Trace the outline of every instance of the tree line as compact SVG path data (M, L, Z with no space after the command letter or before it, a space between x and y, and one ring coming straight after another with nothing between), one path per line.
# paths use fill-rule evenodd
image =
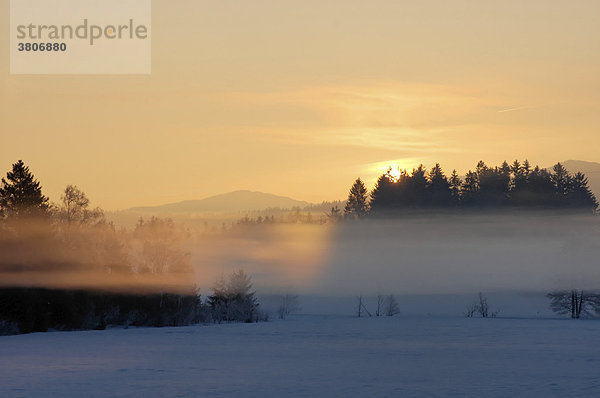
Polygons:
M170 220L154 217L147 219L140 218L132 230L120 229L106 219L101 208L92 208L86 194L74 185L67 185L59 203L53 203L43 194L41 184L20 159L0 182L0 335L48 330L102 329L110 325L157 326L178 326L201 322L247 322L265 320L266 316L261 310L252 288L250 277L240 270L219 281L204 300L194 283L194 270L187 247L191 234Z
M511 166L505 161L500 166L490 167L480 160L474 171L469 170L463 180L454 169L451 176L447 177L438 163L429 172L422 164L410 173L405 170L395 173L391 168L379 177L373 190L369 192L360 178L356 180L350 189L344 212L344 217L355 218L383 215L406 210L481 209L560 209L590 212L597 211L598 201L590 189L587 177L581 172L570 174L560 162L550 170L543 169L538 166L532 167L526 159L523 163L515 160ZM341 217L341 211L333 207L329 218Z

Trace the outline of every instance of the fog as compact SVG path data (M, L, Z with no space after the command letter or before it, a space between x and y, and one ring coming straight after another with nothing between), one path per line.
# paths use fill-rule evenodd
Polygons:
M197 250L195 257L196 267L206 273L208 269L224 272L241 267L253 276L258 291L272 292L289 290L302 294L346 295L471 293L481 291L544 291L552 289L600 288L600 218L587 215L555 215L547 213L520 213L511 215L444 215L432 217L406 217L401 219L380 221L370 220L340 223L336 225L293 225L251 228L234 236L220 238Z
M191 233L182 226L159 224L149 227L118 231L106 224L83 229L69 230L32 225L0 230L0 283L4 286L30 286L130 290L188 290L197 285L202 295L210 294L211 288L220 276L241 268L251 277L258 294L285 294L344 296L387 294L469 294L478 292L523 291L543 291L574 288L589 289L600 288L600 217L587 215L562 215L546 212L537 213L417 216L407 216L393 220L363 220L333 224L296 224L282 223L242 226L214 234Z
M106 290L124 292L190 292L193 287L193 270L189 260L187 236L173 224L164 220L157 220L136 226L133 230L116 230L113 225L103 220L93 225L69 224L44 220L19 220L18 222L6 223L0 227L0 287L31 287Z

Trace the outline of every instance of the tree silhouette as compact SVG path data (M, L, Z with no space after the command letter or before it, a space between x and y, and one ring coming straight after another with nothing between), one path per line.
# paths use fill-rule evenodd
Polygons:
M419 165L419 167L413 170L411 176L407 179L406 194L407 206L414 208L422 207L428 203L428 194L427 190L428 186L428 181L426 175L426 171L423 165Z
M588 210L595 210L599 205L595 196L591 191L588 185L588 180L583 173L577 172L570 180L568 192L567 193L568 205L574 208L578 208Z
M368 192L364 184L360 178L358 178L351 187L347 201L344 210L345 217L361 218L368 214Z
M399 176L391 172L391 168L378 178L375 188L371 193L370 214L375 215L411 209L436 208L484 208L491 209L512 207L529 208L560 208L590 212L598 208L598 201L589 188L587 178L581 173L571 174L559 163L549 171L538 167L532 168L527 159L522 163L516 160L510 166L505 160L500 166L490 167L480 160L474 171L468 171L463 183L454 169L450 179L446 178L439 164L435 165L427 175L422 165L412 171L410 175L404 170Z
M439 163L436 163L435 167L433 167L429 174L429 181L427 187L429 200L429 204L434 207L446 207L450 205L453 200L452 192L450 188L450 184L443 172Z
M150 220L139 219L133 232L132 253L132 259L136 273L141 274L172 274L191 275L193 269L190 259L190 254L185 248L183 241L188 237L186 232L182 230L170 219L151 217Z
M451 204L454 206L458 205L461 199L461 191L462 181L457 174L456 170L453 170L452 174L449 180L449 187L451 200Z
M335 206L331 208L330 212L324 214L327 218L328 222L333 223L335 223L341 220L342 216L341 211L337 206Z
M483 161L479 161L476 168L475 172L468 171L463 188L462 194L465 206L480 207L495 207L503 205L507 202L510 183L510 168L505 161L501 167L490 168Z
M590 317L599 312L600 306L600 294L597 292L592 292L575 289L570 290L554 291L549 293L546 295L551 301L550 308L556 313L562 315L570 314L570 317L574 319L578 319L583 316Z
M397 205L395 190L395 186L399 181L395 181L391 174L391 167L387 172L380 176L377 181L375 187L371 193L371 200L370 205L371 213L376 215L379 213L383 213L394 209Z
M478 173L470 171L466 174L465 180L461 188L461 204L465 206L469 206L477 204L478 199L480 190L479 183L479 178Z
M71 185L67 185L61 197L62 204L58 211L59 218L65 221L69 225L75 223L83 225L86 224L92 224L102 219L103 217L103 211L98 207L89 211L89 200L83 191L80 190L77 186Z
M565 167L560 163L558 163L552 167L551 180L554 185L555 195L555 204L559 206L563 206L567 205L567 197L569 190L571 177Z
M44 196L39 182L34 177L22 160L20 160L12 166L12 170L7 173L6 179L2 178L0 189L0 211L3 217L14 218L36 217L49 215L49 209L48 198Z

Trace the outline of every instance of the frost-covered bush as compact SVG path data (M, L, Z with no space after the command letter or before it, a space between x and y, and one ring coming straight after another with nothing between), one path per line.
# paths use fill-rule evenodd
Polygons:
M218 281L213 289L213 293L208 299L208 304L211 310L211 316L213 321L217 323L226 322L255 322L262 320L259 311L259 305L254 292L251 291L252 285L250 277L245 274L243 270L238 270L230 275L227 281L223 277Z

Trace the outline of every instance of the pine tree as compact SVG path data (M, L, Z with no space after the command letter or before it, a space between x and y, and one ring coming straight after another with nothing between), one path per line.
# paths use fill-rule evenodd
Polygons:
M222 277L217 283L213 289L213 295L207 299L212 311L213 320L219 323L223 321L254 322L258 320L258 315L259 305L252 288L251 278L241 269L232 273L227 281Z
M335 223L341 220L342 216L341 214L341 210L336 206L331 208L330 212L324 214L327 218L328 222L333 223Z
M480 190L478 173L470 171L468 171L466 175L465 180L461 187L461 193L460 193L462 204L465 206L476 206L479 198Z
M368 192L364 184L359 177L354 183L350 190L346 205L345 204L344 212L345 216L349 217L360 218L364 217L368 211Z
M457 173L456 170L453 170L452 174L449 181L450 190L451 194L452 202L453 205L458 205L460 202L461 197L460 196L462 184L462 182Z
M417 169L413 169L412 173L408 182L407 190L406 194L407 202L406 204L410 207L416 208L423 207L427 202L427 192L428 180L427 180L425 167L421 164Z
M34 177L22 160L20 160L12 166L12 171L7 172L6 179L2 178L0 189L0 212L3 217L16 218L20 218L40 216L45 216L49 215L49 209L48 198L43 195L41 185Z
M436 163L435 167L433 167L429 174L427 190L429 194L430 205L434 207L447 207L451 205L453 200L449 182L443 172L439 163Z
M370 194L371 200L369 204L369 210L372 215L380 215L401 209L406 206L407 200L407 192L410 181L410 177L404 169L397 174L393 172L391 166L387 171L379 177L374 188Z
M553 182L556 195L556 205L561 206L567 205L567 197L569 190L571 176L566 169L561 163L557 163L557 164L553 166L551 177L552 182Z
M598 206L598 202L588 185L588 180L582 172L578 172L570 179L569 190L567 196L570 207L588 210L596 210Z
M507 201L510 182L510 172L508 164L505 161L502 166L493 168L486 166L481 160L477 166L477 171L479 183L479 195L477 205L480 206L490 206L494 207L503 205Z

